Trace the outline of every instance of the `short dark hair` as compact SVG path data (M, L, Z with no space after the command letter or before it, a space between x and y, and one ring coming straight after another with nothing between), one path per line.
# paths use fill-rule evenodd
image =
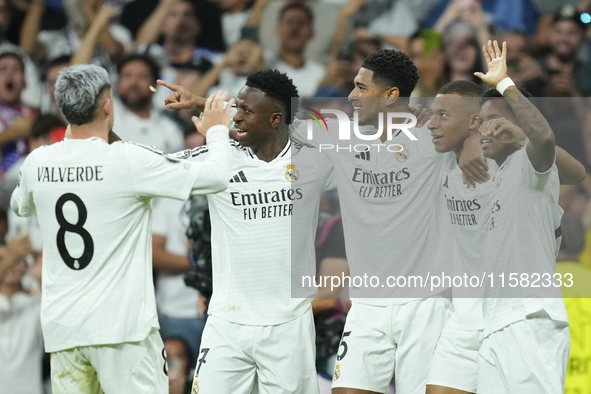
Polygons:
M30 137L35 139L40 138L49 137L50 133L54 128L59 127L66 127L65 122L59 117L55 115L51 114L44 114L37 117L33 123L31 128Z
M456 80L448 83L441 88L438 92L438 94L457 94L463 97L482 97L485 90L479 85L472 81L462 80Z
M124 68L129 62L138 61L142 62L148 66L152 75L152 78L155 82L160 76L160 67L156 61L150 56L145 54L132 53L134 54L125 55L119 62L117 66L117 72L119 76Z
M292 3L286 5L282 7L279 13L279 22L281 22L284 16L287 12L288 11L294 9L298 9L304 12L309 20L310 24L312 24L314 20L314 16L313 13L310 8L302 4L298 3Z
M374 72L372 82L379 84L387 88L398 87L401 97L409 97L414 89L419 79L418 71L415 65L405 53L395 50L383 49L379 51L371 54L363 61L362 67Z
M0 53L0 61L4 58L11 57L17 59L17 60L20 64L23 72L24 74L25 68L25 64L23 55L17 51L9 50L10 51L5 51Z
M480 102L481 107L488 101L498 98L502 98L504 97L496 88L490 88L483 92ZM524 96L533 104L535 104L535 101L531 93L520 87L516 86L519 92Z
M71 61L72 56L70 55L63 55L49 61L44 68L44 70L42 78L43 81L46 81L49 70L57 66L66 65L64 66L69 66Z
M291 110L292 98L298 98L299 96L296 86L293 84L293 80L285 74L278 71L279 70L270 70L259 71L252 73L247 77L246 86L260 90L284 108L285 112L284 120L287 125L292 123L294 115Z

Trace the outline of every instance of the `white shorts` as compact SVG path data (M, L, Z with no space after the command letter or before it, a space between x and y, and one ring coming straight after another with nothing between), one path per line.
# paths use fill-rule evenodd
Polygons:
M385 393L392 378L396 378L396 392L407 394L425 394L429 366L437 341L447 320L451 300L435 297L410 302L406 304L383 307L354 303L348 315L338 353L333 378L333 388L350 388Z
M442 332L433 356L429 373L427 384L451 388L472 393L476 393L478 370L478 354L483 338L483 330L461 330L447 323Z
M315 332L311 307L308 312L293 320L283 324L272 326L255 326L233 323L215 316L209 316L202 336L200 353L197 360L192 394L215 394L219 393L248 394L255 392L263 394L318 394L318 379L315 366Z
M140 342L128 342L119 344L90 346L79 347L51 353L51 381L53 394L157 394L168 393L168 380L164 347L163 342L158 331L154 330L146 339Z
M492 333L484 340L479 353L478 366L478 394L530 393L543 394L564 393L566 371L570 347L570 338L569 329L566 323L553 320L543 311L531 315L526 319L512 324L499 331Z

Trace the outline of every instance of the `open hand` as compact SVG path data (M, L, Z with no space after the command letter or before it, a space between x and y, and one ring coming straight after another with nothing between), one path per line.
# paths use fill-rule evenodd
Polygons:
M483 46L483 53L487 64L488 70L486 74L479 72L475 72L474 75L480 78L485 82L492 87L496 87L504 78L508 77L507 66L507 49L506 42L503 42L502 46L503 48L501 52L497 41L491 42L489 39L488 46Z

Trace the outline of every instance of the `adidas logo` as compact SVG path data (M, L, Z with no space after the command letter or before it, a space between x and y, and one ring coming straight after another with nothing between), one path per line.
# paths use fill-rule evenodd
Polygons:
M355 158L363 160L370 161L370 153L369 151L365 151L363 152L358 153L360 154L355 155Z
M228 182L233 183L244 183L248 182L248 181L243 172L244 171L239 171L238 174L234 175L230 181Z

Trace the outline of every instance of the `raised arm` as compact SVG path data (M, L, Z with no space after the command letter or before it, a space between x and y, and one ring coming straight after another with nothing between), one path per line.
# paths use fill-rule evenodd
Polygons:
M251 14L249 19L247 25L250 28L258 29L261 21L264 10L271 0L256 0L253 6Z
M152 254L153 268L164 271L168 273L175 273L175 274L187 272L192 267L188 255L181 255L172 253L167 251L165 246L166 242L166 236L158 234L152 234Z
M331 61L336 60L341 44L346 40L349 29L349 21L352 15L358 12L365 3L365 0L349 0L341 9L338 16L337 25L331 46Z
M45 8L45 0L33 0L30 4L21 28L20 39L19 45L27 55L37 62L45 56L45 47L36 39L39 32L41 21Z
M162 26L167 16L170 12L172 8L180 0L160 0L159 4L146 21L142 25L139 30L136 37L136 44L150 44L156 41L161 32Z
M253 72L264 68L262 57L262 48L257 44L249 40L242 40L235 44L229 49L224 57L223 61L213 67L204 74L189 90L194 94L202 97L206 95L210 88L214 86L223 70L245 60L249 68Z
M29 239L27 235L16 237L9 241L6 246L3 254L0 258L0 283L4 276L13 265L25 257L31 252L31 248Z
M99 2L84 1L82 4L82 9L86 17L91 24L98 18L105 8L109 8L111 12L107 14L108 18L108 22L100 32L98 36L98 44L107 52L114 63L117 63L118 59L124 54L124 46L112 36L108 25L114 20L117 14L116 11L109 7L101 6L103 7L96 7L103 3Z
M0 146L13 141L16 139L21 138L28 137L34 120L34 116L26 116L24 117L18 118L5 130L0 134Z
M81 44L76 52L73 56L70 63L71 65L78 64L90 64L93 58L94 52L99 40L100 35L102 34L103 30L107 30L110 23L117 15L115 11L110 8L103 6L93 20Z
M488 84L500 90L515 114L519 125L529 140L526 147L528 156L534 168L539 172L545 172L553 165L555 158L555 139L551 128L547 121L535 105L522 94L508 77L506 60L507 54L506 42L503 42L503 50L499 48L497 41L492 42L489 40L488 45L483 47L483 52L488 65L488 71L486 75L479 72L474 74Z
M206 137L209 149L209 156L207 160L201 163L200 174L193 186L193 190L194 194L202 194L218 192L225 190L228 186L230 176L231 154L228 135L229 129L231 107L234 103L234 99L230 99L228 103L224 107L224 101L228 94L221 91L217 94L212 96L206 100L203 111L205 116L202 121L197 117L193 115L192 119L198 131Z

